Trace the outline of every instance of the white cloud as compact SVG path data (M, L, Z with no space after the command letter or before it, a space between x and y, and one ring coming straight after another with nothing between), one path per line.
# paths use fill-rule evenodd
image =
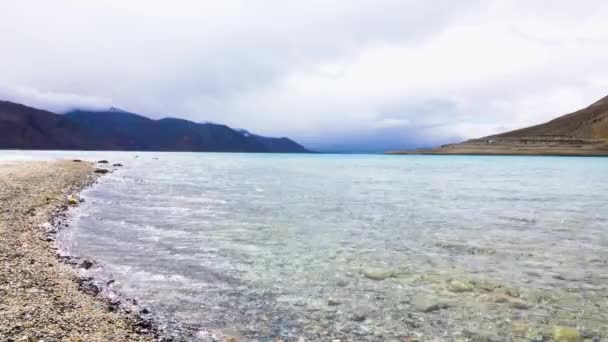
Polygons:
M257 1L101 1L89 2L60 0L49 3L30 0L0 3L0 46L0 72L6 85L12 89L40 89L29 96L25 90L17 99L53 109L65 106L111 104L154 116L180 116L198 121L211 120L263 133L293 136L314 147L367 145L377 149L411 145L427 145L483 135L545 121L559 114L580 108L608 94L608 26L604 22L608 9L604 1L452 1L369 0ZM15 91L0 90L0 96L15 97Z
M43 91L33 88L21 86L10 86L0 84L0 97L19 103L26 103L31 107L41 108L55 112L63 112L78 108L83 109L103 110L111 107L112 103L110 99L76 94L64 93L60 93L49 91Z

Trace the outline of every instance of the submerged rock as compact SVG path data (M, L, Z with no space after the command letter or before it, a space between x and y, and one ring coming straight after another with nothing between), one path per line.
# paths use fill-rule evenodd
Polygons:
M443 309L448 307L448 304L439 300L440 299L423 294L416 294L412 299L411 303L414 309L418 311L426 313Z
M457 280L451 280L448 284L448 289L451 291L456 293L469 292L473 291L473 285L468 282L464 282Z
M524 321L513 321L511 324L511 329L513 336L520 337L527 337L530 329L528 322Z
M115 167L120 167L124 166L120 163L117 163L112 165Z
M93 265L93 263L91 261L87 260L83 260L79 265L79 267L87 270L91 268Z
M509 298L508 301L509 305L513 308L521 310L526 310L530 308L530 305L523 300L518 298Z
M499 336L492 331L472 330L464 330L463 334L469 341L476 342L503 342L507 341L507 339Z
M111 171L108 170L106 169L97 169L93 172L100 174L105 174Z
M105 164L110 163L106 160L99 160L98 163L103 164Z
M396 276L392 270L385 268L378 267L374 267L372 268L365 268L361 270L361 272L365 277L370 279L379 281Z
M488 292L492 292L496 289L500 287L500 284L496 283L486 280L476 280L471 283L475 286L475 287L481 290Z
M357 322L361 322L365 321L367 315L366 314L363 310L359 309L357 309L348 317L353 321Z
M580 332L575 328L559 326L555 326L553 330L553 339L557 342L579 342L583 341Z
M337 306L341 304L341 302L335 299L331 298L329 298L327 304L330 306Z
M348 285L348 281L344 279L340 279L336 282L336 286L340 287L344 287Z

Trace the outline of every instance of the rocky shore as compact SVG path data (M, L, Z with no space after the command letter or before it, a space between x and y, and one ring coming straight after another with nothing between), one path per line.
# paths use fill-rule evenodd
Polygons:
M153 330L133 314L128 313L97 295L96 289L87 289L87 284L68 263L58 257L49 222L71 205L76 205L77 201L72 194L95 181L97 175L95 166L91 163L76 160L51 162L29 162L0 164L0 341L151 341L159 339Z

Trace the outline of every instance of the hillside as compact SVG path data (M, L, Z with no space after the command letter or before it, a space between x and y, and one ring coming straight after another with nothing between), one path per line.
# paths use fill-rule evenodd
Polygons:
M82 131L79 127L64 116L14 103L5 101L0 101L0 147L6 149L92 149L98 146L108 147L103 144L87 136L86 132Z
M288 138L271 138L243 133L228 126L208 123L200 124L186 120L171 118L153 120L143 116L113 108L106 111L91 111L77 110L61 115L9 102L0 102L0 148L9 149L79 149L112 150L165 151L234 152L305 153L310 151Z
M546 123L495 135L469 140L461 143L445 145L435 149L423 149L412 151L398 151L389 153L402 154L466 154L509 155L565 155L574 156L578 155L601 156L608 156L608 96L577 112L564 115Z

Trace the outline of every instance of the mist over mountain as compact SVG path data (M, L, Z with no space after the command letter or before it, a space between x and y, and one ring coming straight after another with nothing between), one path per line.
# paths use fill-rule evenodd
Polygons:
M289 138L274 138L257 135L233 129L225 125L210 123L197 123L183 119L169 118L154 120L141 115L114 108L105 111L73 110L63 115L41 110L2 100L0 104L0 149L41 149L108 150L169 151L232 152L304 153L311 152Z

